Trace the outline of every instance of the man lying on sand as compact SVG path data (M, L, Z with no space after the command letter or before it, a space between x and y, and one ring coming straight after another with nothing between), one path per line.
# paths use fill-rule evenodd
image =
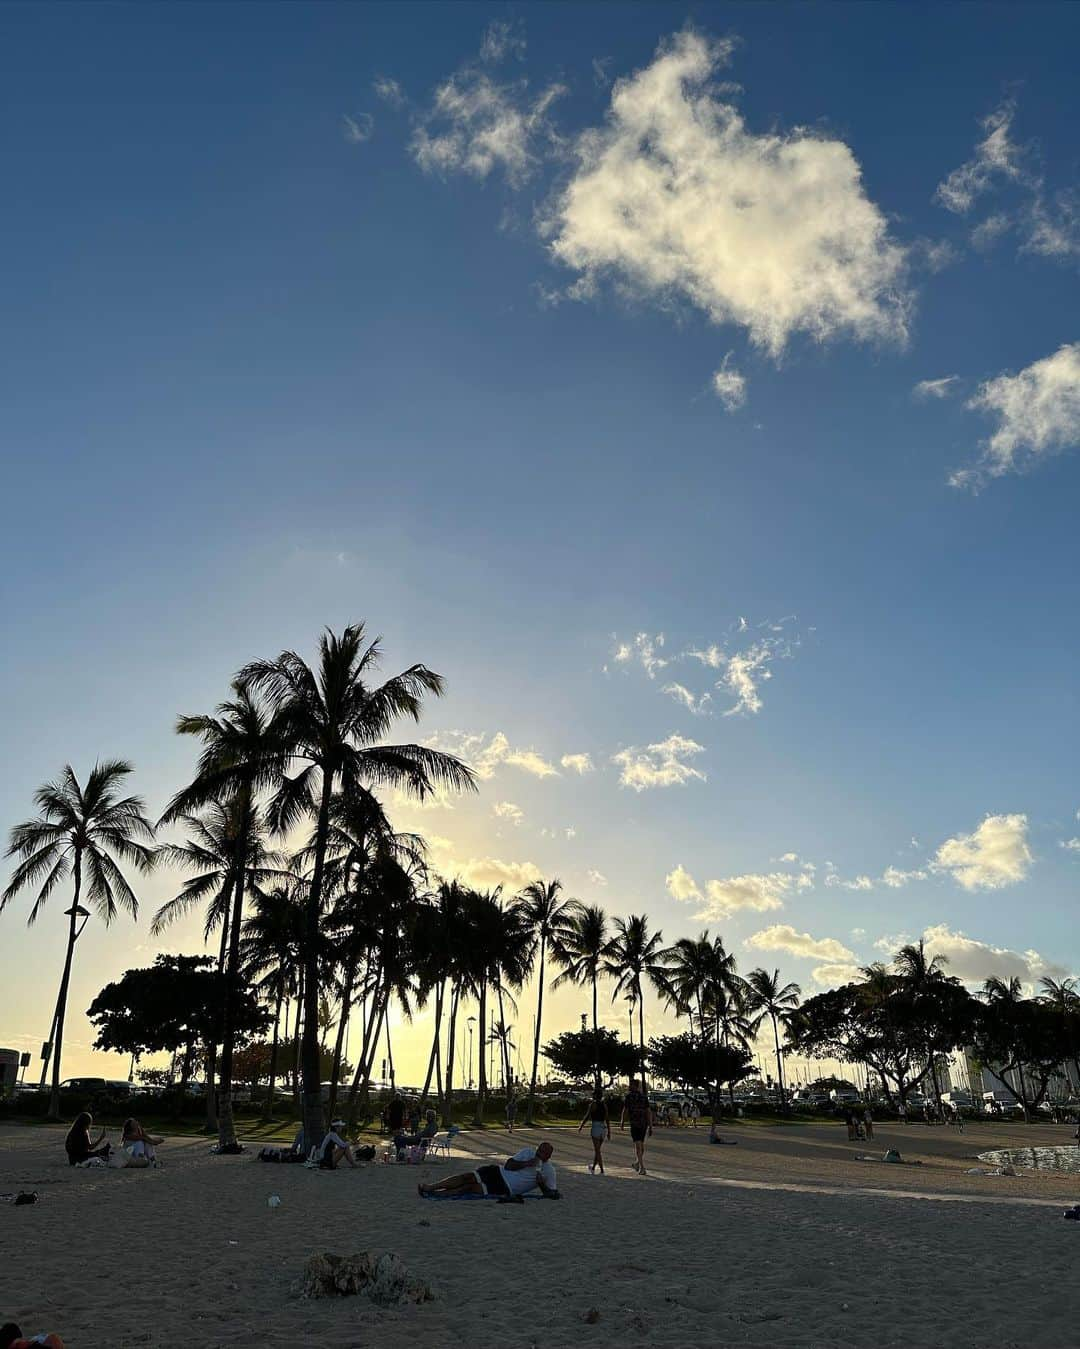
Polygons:
M422 1197L464 1196L468 1195L507 1198L522 1197L537 1188L545 1198L557 1199L561 1197L556 1184L556 1172L550 1161L554 1149L550 1143L544 1142L536 1148L525 1148L516 1153L501 1166L497 1164L486 1164L472 1171L448 1177L431 1185L420 1185L417 1190Z

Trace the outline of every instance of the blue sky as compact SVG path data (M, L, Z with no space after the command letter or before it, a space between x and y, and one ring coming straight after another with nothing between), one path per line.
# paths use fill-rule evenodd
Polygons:
M155 813L191 766L171 719L216 703L238 664L359 617L384 635L389 667L424 659L449 680L422 733L481 757L489 774L476 801L398 817L435 835L437 861L484 884L557 873L571 892L623 913L645 907L668 936L719 928L744 965L777 963L809 991L880 953L876 941L928 931L965 976L1080 968L1071 910L1080 865L1074 752L1078 642L1074 504L1080 482L1080 237L1075 6L971 6L325 5L5 6L2 50L5 316L0 338L6 737L0 820L25 818L34 787L66 763L128 755ZM3 977L30 1007L0 1039L36 1041L59 961L60 903L27 935L20 902L4 916ZM81 942L73 1006L153 948L144 923ZM173 891L164 874L145 886L147 910ZM671 686L712 700L691 712ZM191 946L195 924L164 944Z

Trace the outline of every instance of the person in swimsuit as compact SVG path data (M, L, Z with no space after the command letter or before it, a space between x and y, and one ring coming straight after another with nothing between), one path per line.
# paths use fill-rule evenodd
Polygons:
M109 1144L105 1142L106 1130L102 1129L97 1139L91 1140L90 1131L93 1120L90 1113L82 1112L76 1118L65 1139L65 1148L70 1166L74 1166L93 1158L107 1159L111 1150Z
M638 1079L630 1079L630 1088L624 1100L620 1121L620 1129L624 1128L628 1117L630 1124L631 1138L635 1145L636 1159L632 1168L641 1175L647 1174L644 1162L645 1139L652 1134L651 1108L647 1094Z
M602 1147L605 1139L610 1140L610 1117L602 1089L597 1088L594 1093L593 1098L584 1118L579 1126L579 1134L584 1128L586 1123L590 1123L590 1135L594 1150L594 1158L588 1167L589 1172L594 1175L598 1169L600 1174L605 1174L602 1158Z

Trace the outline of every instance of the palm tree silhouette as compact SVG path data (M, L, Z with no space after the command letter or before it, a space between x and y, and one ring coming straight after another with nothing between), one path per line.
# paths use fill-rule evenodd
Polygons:
M557 989L567 983L591 987L592 1003L592 1028L595 1034L598 1028L598 982L608 947L607 916L599 906L588 906L574 902L565 925L553 950L553 957L564 967L552 986Z
M241 686L265 698L272 712L272 731L297 771L294 776L281 773L271 805L271 822L282 833L306 817L315 819L311 883L305 910L305 998L302 1051L304 1128L307 1139L321 1139L325 1130L321 1100L318 1027L319 977L317 951L325 861L331 826L331 804L335 786L396 786L423 800L441 785L462 790L475 788L473 772L454 757L418 744L386 745L379 743L399 716L419 720L424 694L441 695L445 684L440 676L418 663L375 687L367 683L382 657L378 639L366 643L363 624L347 626L339 636L328 630L320 638L318 663L314 671L295 651L283 651L276 659L251 661L239 674Z
M215 802L234 813L235 853L231 875L232 896L225 970L218 1091L218 1123L219 1147L235 1147L236 1137L232 1098L233 1026L240 974L240 940L248 878L247 864L253 844L263 825L257 795L280 778L284 758L280 738L270 729L266 711L245 687L234 681L232 698L219 705L214 715L181 715L176 722L177 733L197 737L203 744L194 779L172 799L158 823L174 823Z
M255 818L241 837L245 819L235 798L226 805L211 800L200 815L186 813L178 818L189 834L186 843L166 843L159 848L160 860L192 873L178 894L159 908L151 923L151 935L160 936L171 924L201 902L208 903L204 925L204 939L220 926L220 939L217 966L219 977L225 970L234 897L238 846L245 847L245 887L251 893L275 876L284 859L266 849L263 831ZM218 1130L215 1086L218 1041L214 1038L206 1047L207 1131Z
M626 919L618 918L614 920L615 933L606 950L603 969L616 981L613 999L621 993L632 995L636 1004L639 1032L638 1036L642 1075L645 1070L644 1013L643 980L648 980L660 994L666 994L669 988L666 968L663 960L662 933L649 934L647 915L632 915Z
M781 985L779 970L775 969L771 974L763 968L755 968L747 977L748 1007L762 1016L768 1016L772 1023L781 1109L786 1112L787 1102L779 1037L779 1023L786 1023L791 1013L797 1009L801 992L800 986L794 982Z
M32 926L55 887L71 877L74 883L65 959L53 1021L52 1082L48 1115L51 1120L60 1118L59 1085L66 1009L75 944L91 914L80 901L90 903L107 926L116 917L118 905L136 918L139 902L119 867L122 862L145 874L155 864L156 852L152 845L155 833L140 797L119 795L124 779L134 770L126 761L112 760L95 764L83 788L68 764L58 780L41 786L34 796L38 817L12 827L6 856L21 859L0 899L0 912L23 888L41 883L27 922Z
M274 1008L269 1080L264 1119L272 1118L276 1082L282 1008L286 1007L286 1040L288 1036L288 1001L296 997L301 956L303 914L302 899L299 893L302 881L298 875L271 886L268 890L254 889L251 912L244 922L241 943L241 961L245 973L267 997Z
M539 948L539 965L537 985L537 1008L529 1092L526 1110L526 1123L532 1124L536 1089L541 1036L544 990L548 949L553 944L557 948L565 932L575 901L561 898L562 884L557 878L549 882L537 881L525 887L515 902L515 910L523 926L531 933Z

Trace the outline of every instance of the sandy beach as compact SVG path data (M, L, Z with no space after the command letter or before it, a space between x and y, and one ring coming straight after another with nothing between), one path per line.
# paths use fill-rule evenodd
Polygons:
M1060 1208L1080 1197L1080 1178L1046 1174L997 1179L963 1174L986 1147L1068 1142L1069 1129L979 1128L959 1137L941 1129L881 1127L873 1145L849 1144L840 1126L734 1130L738 1147L708 1147L705 1129L658 1131L650 1150L651 1176L635 1176L628 1136L615 1133L605 1178L587 1174L588 1139L551 1129L563 1200L504 1207L491 1202L424 1202L416 1195L416 1181L469 1167L471 1158L498 1157L541 1136L537 1131L464 1135L452 1161L412 1168L373 1164L355 1172L324 1173L209 1155L204 1139L171 1139L160 1151L167 1165L156 1171L72 1171L64 1162L59 1131L15 1127L0 1131L0 1190L37 1189L39 1205L0 1207L3 1254L0 1311L30 1331L55 1329L72 1349L200 1346L405 1345L554 1346L613 1343L815 1347L848 1345L1063 1346L1077 1343L1080 1299L1075 1280L1080 1225L1061 1221ZM289 1291L309 1254L394 1251L431 1286L435 1299L422 1305L380 1308L363 1297L299 1301ZM922 1165L900 1167L853 1160L891 1144Z

